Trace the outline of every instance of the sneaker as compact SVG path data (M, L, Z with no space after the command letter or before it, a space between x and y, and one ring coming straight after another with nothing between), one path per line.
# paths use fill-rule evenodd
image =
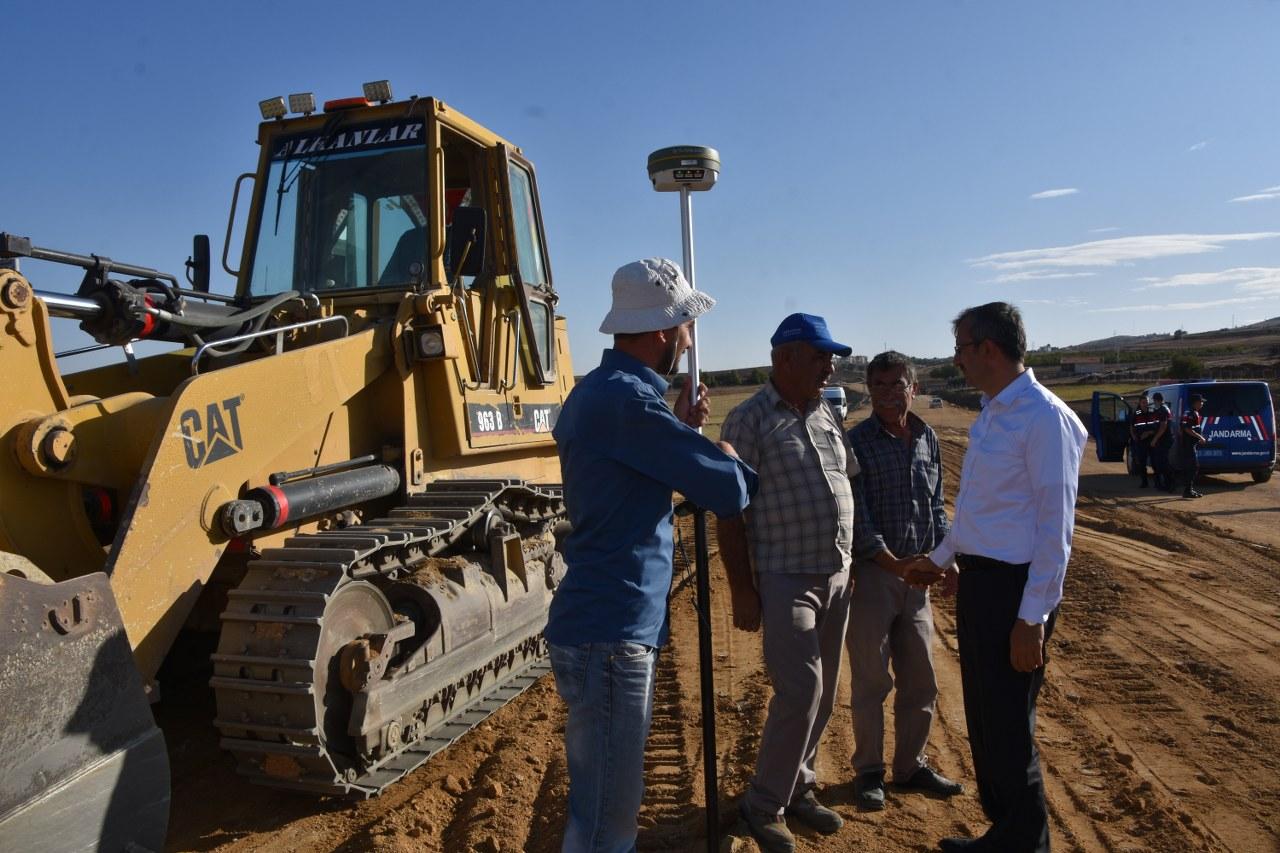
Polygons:
M886 795L883 772L871 772L856 776L854 783L855 800L859 809L866 811L875 811L882 810L885 806Z
M838 831L844 824L843 818L835 811L822 805L817 799L811 788L800 797L792 800L785 810L786 815L795 817L811 828L823 834L832 834Z
M743 820L764 853L794 853L795 845L794 837L781 816L752 809L744 799L739 808Z
M948 779L926 765L922 765L908 778L902 782L895 782L895 787L905 790L910 790L930 793L944 797L950 797L963 793L963 788L961 784Z

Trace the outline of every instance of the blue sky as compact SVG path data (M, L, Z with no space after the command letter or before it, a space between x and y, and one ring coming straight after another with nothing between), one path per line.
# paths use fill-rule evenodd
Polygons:
M772 328L792 310L826 315L836 336L867 355L888 346L926 357L950 352L949 320L964 306L1003 298L1022 307L1032 343L1064 345L1111 334L1213 329L1280 315L1280 179L1276 2L974 2L329 4L51 3L29 4L6 21L6 131L0 147L6 202L0 228L53 247L180 272L194 232L210 233L219 255L234 178L255 167L259 99L308 90L322 100L359 94L362 81L389 78L397 96L437 96L521 146L537 166L552 266L579 373L594 364L608 340L595 330L608 307L611 272L623 262L655 254L681 258L677 197L651 191L644 166L649 151L678 143L719 148L724 168L717 188L694 199L698 284L720 302L700 326L701 358L707 370L765 363ZM40 289L72 291L79 276L47 264L26 263L23 268ZM80 343L69 321L57 321L60 346ZM231 290L230 278L218 272L214 289Z

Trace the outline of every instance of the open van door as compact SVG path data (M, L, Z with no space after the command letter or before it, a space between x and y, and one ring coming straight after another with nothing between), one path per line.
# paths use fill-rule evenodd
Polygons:
M1091 433L1095 441L1097 457L1101 462L1111 462L1124 461L1132 418L1132 414L1128 403L1118 395L1106 392L1095 391L1092 396L1091 417Z

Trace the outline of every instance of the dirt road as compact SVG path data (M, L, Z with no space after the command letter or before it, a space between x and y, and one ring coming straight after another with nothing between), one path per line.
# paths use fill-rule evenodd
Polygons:
M1082 477L1075 543L1038 723L1055 849L1079 851L1224 851L1274 853L1280 844L1280 479L1258 486L1239 476L1206 478L1205 499L1193 502L1138 490L1116 465L1097 464L1091 444ZM195 668L188 702L167 701L159 708L174 763L174 800L169 843L172 850L270 851L558 851L567 783L561 740L563 713L549 677L378 800L351 804L252 788L240 783L211 731L212 701ZM807 851L930 851L941 836L980 832L985 824L972 789L951 601L935 602L940 707L931 745L935 765L968 785L967 794L949 801L892 793L885 811L866 815L855 810L848 761L853 749L847 681L820 753L821 798L846 816L846 826L826 839L799 828L799 849ZM702 850L702 777L696 627L691 583L672 599L673 644L661 658L640 849ZM721 805L727 850L755 850L735 824L733 807L752 769L769 690L762 666L759 637L731 630L721 566L712 561ZM948 489L954 491L972 412L921 409L942 438Z

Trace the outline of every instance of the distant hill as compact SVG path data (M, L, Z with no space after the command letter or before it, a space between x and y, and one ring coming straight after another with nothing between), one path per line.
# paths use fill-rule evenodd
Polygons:
M1202 332L1186 333L1176 337L1172 334L1119 335L1072 345L1060 348L1065 351L1096 351L1134 349L1151 349L1153 344L1166 344L1178 347L1178 343L1203 342L1211 338L1216 341L1224 339L1254 337L1260 333L1264 334L1275 331L1280 331L1280 316L1228 329L1211 330Z

